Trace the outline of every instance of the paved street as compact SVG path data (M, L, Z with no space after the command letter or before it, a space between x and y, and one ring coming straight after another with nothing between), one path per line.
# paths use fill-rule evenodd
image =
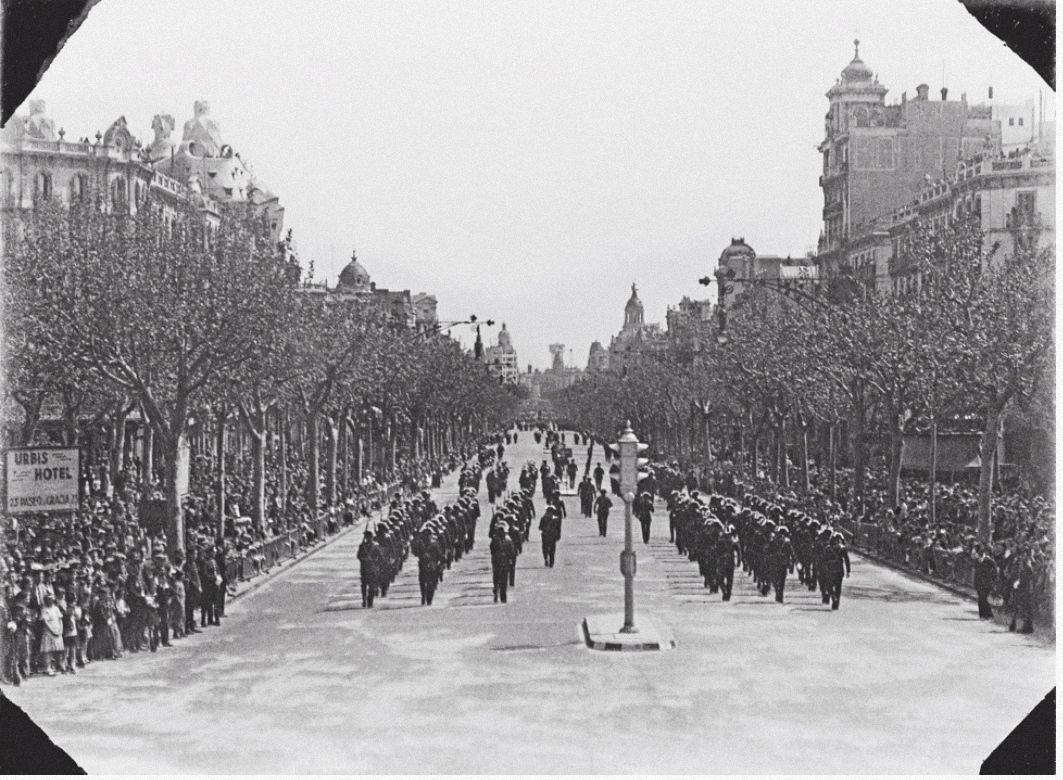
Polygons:
M822 607L817 595L793 590L784 606L757 595L740 571L731 604L703 591L696 568L667 543L667 517L659 503L650 545L639 542L635 616L648 611L673 629L679 648L665 653L629 654L590 652L581 641L577 625L586 614L621 611L623 589L617 561L623 538L622 512L615 506L607 539L600 539L594 521L580 518L576 498L567 498L568 512L554 570L542 567L537 529L521 557L509 605L492 604L485 501L475 551L447 572L433 607L420 607L414 558L409 561L392 591L373 611L360 609L355 554L360 534L349 534L235 603L220 628L180 642L174 650L93 664L76 677L37 679L5 691L89 772L614 773L971 772L1054 684L1054 647L977 620L975 604L855 556L839 613ZM543 453L526 433L506 454L515 473L526 460L542 461ZM453 496L453 480L440 493Z

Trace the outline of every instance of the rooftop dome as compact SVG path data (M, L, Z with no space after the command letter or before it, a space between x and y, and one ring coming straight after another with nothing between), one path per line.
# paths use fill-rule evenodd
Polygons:
M755 256L755 252L752 247L745 243L744 238L732 238L730 244L722 253L720 258L721 266L726 260L737 257Z
M842 70L842 79L847 82L870 81L874 75L871 70L859 57L859 39L854 40L855 51L853 60Z
M352 251L352 257L350 262L342 270L339 275L338 286L360 290L368 289L370 285L370 277L366 269L357 261L356 254Z

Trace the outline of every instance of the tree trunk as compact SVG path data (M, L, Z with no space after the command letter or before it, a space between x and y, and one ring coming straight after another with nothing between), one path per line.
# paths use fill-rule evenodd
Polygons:
M143 421L142 428L141 478L144 481L149 484L154 483L154 430L142 408L141 413L141 417Z
M837 493L837 443L838 435L836 423L832 423L829 427L829 452L830 474L830 492L832 497L836 497Z
M936 477L938 452L937 454L938 443L937 424L936 416L931 416L930 438L929 491L930 513L930 520L931 524L935 524L937 520L936 515L937 480Z
M215 414L216 430L216 443L215 473L216 483L215 490L217 527L215 536L219 543L223 543L225 526L226 478L226 463L225 452L227 444L227 432L226 419L228 415L227 410L223 407L219 407Z
M713 457L711 435L711 417L706 411L703 416L704 446L705 467L707 472L712 468L712 459Z
M755 430L750 432L752 437L751 446L751 457L752 477L754 480L757 478L759 465L759 433Z
M368 442L366 464L367 462L367 470L370 477L373 477L374 459L374 420L370 417L367 427L367 438Z
M180 455L180 451L185 435L164 437L163 460L164 458L163 483L166 505L166 536L171 559L176 551L185 551L185 534L184 521L177 481L178 464Z
M1000 408L992 407L987 412L980 448L980 466L978 508L978 540L984 544L990 542L993 530L992 519L993 464L1000 434L1002 415Z
M346 409L337 417L338 427L338 446L339 458L337 486L339 494L346 496L349 491L350 461L349 452L349 423Z
M866 479L867 452L865 408L862 388L858 387L854 391L853 396L854 400L852 412L852 431L851 442L853 453L853 509L862 512L862 504L865 491Z
M24 446L31 444L39 422L44 399L44 393L38 393L33 399L27 400L17 400L23 408L24 414L24 418L20 433L21 443Z
M320 455L319 412L313 409L306 417L306 440L308 472L306 487L306 498L307 504L313 518L317 517L319 506L320 462Z
M123 468L126 436L125 428L129 412L123 405L117 405L112 417L111 445L109 455L110 478L108 488L108 496L113 495L113 487Z
M363 484L364 475L365 444L360 427L356 439L356 456L355 473L357 480L357 486L360 490Z
M889 466L888 499L892 508L900 505L901 487L901 468L904 445L903 429L898 416L894 414L890 431L890 462Z
M290 429L290 417L286 407L279 418L277 434L278 438L277 447L278 469L278 492L277 496L279 507L279 516L280 526L286 528L287 505L288 499L288 453Z
M338 433L334 419L329 415L321 415L325 426L325 441L326 445L325 458L326 463L324 492L325 506L330 507L335 506L337 494L337 455Z
M778 461L779 483L782 488L790 488L789 477L789 465L787 455L786 428L786 419L784 415L780 420L776 429L778 452Z
M246 416L252 463L252 485L250 515L255 528L264 533L266 529L266 502L265 498L267 431L267 413L257 402Z
M801 430L801 455L803 471L803 489L806 494L811 491L810 458L809 453L809 439L808 426L802 423L800 430Z

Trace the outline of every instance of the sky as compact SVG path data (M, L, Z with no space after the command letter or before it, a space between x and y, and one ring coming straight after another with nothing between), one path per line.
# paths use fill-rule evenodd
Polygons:
M819 153L828 90L853 55L853 39L859 37L861 57L889 90L888 103L925 81L936 98L942 85L973 103L985 100L991 84L997 103L1021 103L1048 88L1035 72L980 26L956 0L849 0L428 2L271 0L102 0L52 64L33 94L70 137L91 136L124 115L133 134L150 143L152 116L168 112L176 119L175 141L197 98L208 100L223 137L281 199L304 266L312 260L316 278L333 283L354 250L379 287L434 293L442 320L495 319L483 338L490 344L505 321L522 366L549 367L549 343L565 343L574 364L585 366L591 341L607 342L620 328L631 283L637 283L648 321L664 323L666 309L685 296L703 300L716 292L699 285L733 237L743 237L758 253L800 256L814 249L820 230ZM451 332L471 345L468 325Z

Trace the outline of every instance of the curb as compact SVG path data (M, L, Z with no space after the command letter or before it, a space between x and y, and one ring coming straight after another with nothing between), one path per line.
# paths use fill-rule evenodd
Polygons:
M231 603L256 590L279 575L288 571L292 568L356 529L359 524L355 524L341 530L298 557L289 559L269 572L247 581L247 587L228 597L227 603Z
M931 576L914 569L909 568L889 559L884 558L872 553L853 547L852 551L864 558L875 563L924 582L934 585L966 599L977 602L977 594L965 588Z
M667 642L651 641L639 643L622 643L597 641L592 639L586 619L584 619L581 624L585 643L589 649L604 651L657 651L673 649L677 646L674 638Z

